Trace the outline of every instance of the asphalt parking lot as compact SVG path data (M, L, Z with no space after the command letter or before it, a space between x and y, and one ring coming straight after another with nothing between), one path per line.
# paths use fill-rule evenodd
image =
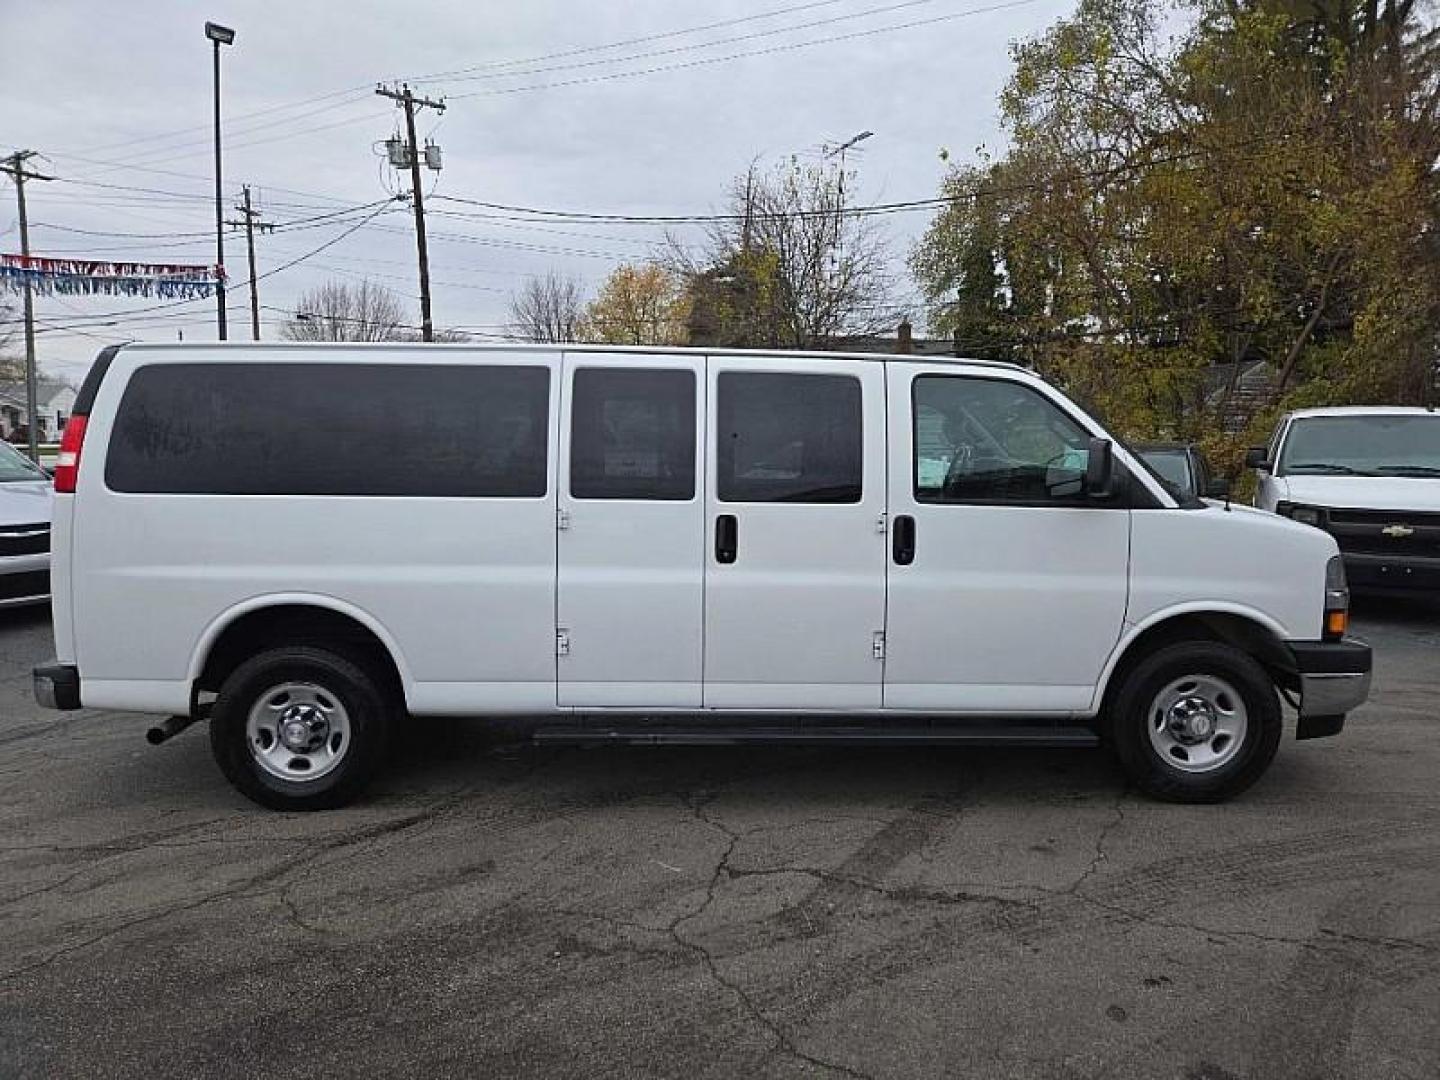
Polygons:
M159 749L144 744L145 718L95 712L48 714L30 699L30 666L51 654L45 613L0 613L0 1076L465 1076L1227 1078L1440 1076L1440 747L1434 706L1440 683L1440 607L1369 604L1356 626L1377 648L1376 694L1338 739L1284 746L1267 779L1240 800L1218 807L1164 806L1131 794L1101 752L545 749L492 740L473 724L416 724L374 798L342 812L290 817L252 807L222 781L198 727Z

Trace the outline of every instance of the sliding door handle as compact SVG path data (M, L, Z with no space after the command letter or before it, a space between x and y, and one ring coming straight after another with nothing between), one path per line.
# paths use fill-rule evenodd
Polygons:
M738 552L738 522L736 516L731 514L722 514L717 517L715 531L715 553L716 561L721 564L731 564L735 562Z
M900 515L895 518L893 524L893 560L898 565L910 565L915 560L916 530L914 517L907 515Z

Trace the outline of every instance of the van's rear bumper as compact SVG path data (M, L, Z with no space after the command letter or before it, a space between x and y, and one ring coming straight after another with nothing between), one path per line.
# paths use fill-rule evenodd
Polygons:
M1373 660L1371 648L1363 642L1347 639L1335 642L1289 642L1289 649L1294 660L1300 699L1297 739L1308 739L1337 734L1343 727L1345 714L1368 699L1371 685Z
M34 692L37 702L44 707L61 710L73 710L81 708L80 691L80 679L78 667L53 662L35 667L32 673Z

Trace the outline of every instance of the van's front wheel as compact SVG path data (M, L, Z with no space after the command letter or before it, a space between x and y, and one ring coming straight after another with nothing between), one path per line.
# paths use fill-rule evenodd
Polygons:
M267 807L283 810L316 810L342 806L361 792L381 762L392 710L386 696L366 672L347 657L320 647L297 646L266 651L243 663L226 679L212 709L210 727L212 752L223 773L244 795Z
M1118 686L1108 720L1111 745L1129 777L1139 788L1156 797L1180 802L1216 802L1247 789L1267 769L1277 750L1283 726L1276 690L1264 669L1249 655L1223 643L1198 641L1170 645L1139 661Z

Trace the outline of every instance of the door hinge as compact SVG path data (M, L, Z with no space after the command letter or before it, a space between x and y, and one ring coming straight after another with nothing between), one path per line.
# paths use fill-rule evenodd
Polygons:
M570 528L571 520L569 511L565 509L557 509L556 514L556 526L557 530L565 530Z
M569 655L570 649L570 642L568 631L564 630L556 630L556 653L557 657L564 657Z
M887 515L884 511L877 515L876 526L877 532L883 534L887 532Z
M872 654L875 659L880 660L885 659L886 651L886 639L884 631L875 631L873 635L872 646Z

